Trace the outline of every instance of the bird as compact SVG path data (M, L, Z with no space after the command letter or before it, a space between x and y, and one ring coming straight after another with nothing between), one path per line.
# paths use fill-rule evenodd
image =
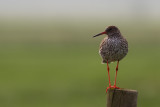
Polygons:
M107 87L106 91L107 93L107 90L111 88L116 89L120 89L120 88L116 86L116 82L118 69L119 61L121 60L127 55L128 51L128 44L127 40L123 37L119 29L117 28L119 27L113 26L108 26L105 30L105 31L98 34L92 37L95 37L105 34L108 36L104 38L100 44L99 51L99 53L102 58L102 63L106 63L107 65L108 76L109 82L109 87ZM117 62L115 77L114 85L112 86L111 86L109 70L109 64L112 62Z

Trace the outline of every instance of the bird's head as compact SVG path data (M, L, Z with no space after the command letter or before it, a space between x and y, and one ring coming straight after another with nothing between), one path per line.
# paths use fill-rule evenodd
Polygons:
M111 26L107 27L105 31L98 34L92 37L96 37L104 34L107 34L109 37L113 35L113 34L120 33L120 30L115 26Z

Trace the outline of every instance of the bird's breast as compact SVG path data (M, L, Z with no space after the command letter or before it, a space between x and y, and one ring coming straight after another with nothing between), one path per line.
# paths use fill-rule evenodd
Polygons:
M103 59L104 60L108 60L113 61L120 60L127 54L128 50L128 45L127 41L123 38L104 38L101 43L100 46L99 52Z

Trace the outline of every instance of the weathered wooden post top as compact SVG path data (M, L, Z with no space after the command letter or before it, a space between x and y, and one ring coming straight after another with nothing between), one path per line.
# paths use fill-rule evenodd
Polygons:
M121 89L108 89L107 94L107 106L105 107L137 107L137 102L138 92L135 90Z

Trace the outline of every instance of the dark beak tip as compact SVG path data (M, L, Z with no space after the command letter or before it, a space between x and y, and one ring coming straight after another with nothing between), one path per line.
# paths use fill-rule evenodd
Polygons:
M106 32L105 30L104 32L102 32L94 36L93 37L93 38L107 33Z

